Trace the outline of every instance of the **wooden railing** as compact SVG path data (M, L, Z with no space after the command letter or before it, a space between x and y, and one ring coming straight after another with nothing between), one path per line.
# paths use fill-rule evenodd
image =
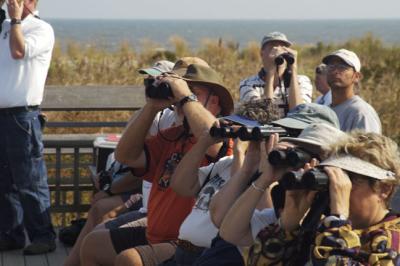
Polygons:
M65 225L66 221L66 213L74 213L78 216L87 211L90 205L82 201L85 197L85 193L88 194L94 189L91 182L91 176L96 170L99 159L99 150L93 146L94 140L102 134L52 134L50 135L44 135L45 157L48 170L49 186L52 197L51 212L56 215L61 215L61 221L59 225ZM72 87L46 86L44 100L40 108L46 113L53 112L84 111L97 112L102 110L102 114L113 111L135 111L142 107L145 101L143 88L138 87L92 86L70 86ZM127 121L48 121L47 127L52 128L113 127L124 127ZM119 133L120 129L115 133ZM100 161L104 162L104 158Z

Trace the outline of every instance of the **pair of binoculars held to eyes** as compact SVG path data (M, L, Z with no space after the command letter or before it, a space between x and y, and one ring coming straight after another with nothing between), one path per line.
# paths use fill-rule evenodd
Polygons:
M223 138L239 138L244 141L248 141L253 140L257 141L269 138L273 134L277 133L280 136L288 136L290 135L288 131L281 127L276 127L267 125L269 126L253 127L251 128L243 126L239 127L224 126L220 127L212 126L209 133L212 137Z
M324 191L328 190L329 178L327 174L322 170L318 168L314 168L306 172L292 171L288 172L284 174L281 178L279 182L283 189L288 190L300 190L298 189L309 190Z
M278 168L291 167L296 169L302 167L307 163L313 158L318 158L318 156L310 153L304 150L297 148L288 148L290 149L282 150L275 150L271 151L268 155L268 160L271 165Z

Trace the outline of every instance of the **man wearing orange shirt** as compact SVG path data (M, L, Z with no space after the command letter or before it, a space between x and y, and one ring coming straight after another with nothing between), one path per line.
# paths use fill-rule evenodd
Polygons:
M173 256L176 247L173 243L177 238L180 225L192 209L194 202L194 197L183 197L176 194L170 187L170 178L184 154L192 147L200 135L211 127L216 120L215 115L228 115L233 109L233 100L228 90L223 86L218 74L211 68L195 64L191 64L185 74L181 77L174 75L166 75L157 81L168 84L173 95L167 99L149 99L139 116L128 125L118 145L115 153L117 160L133 168L135 172L142 171L143 178L152 183L148 207L148 219L146 231L139 227L113 230L104 236L102 252L90 253L81 252L81 261L83 265L113 264L115 256L122 251L130 248L138 263L145 265L156 265ZM172 104L178 106L178 112L185 117L184 125L161 131L157 136L146 140L146 134L156 113ZM231 147L225 148L220 143L210 147L203 161L204 166L221 156L232 153ZM85 241L89 245L97 243L90 243L91 239L87 237Z

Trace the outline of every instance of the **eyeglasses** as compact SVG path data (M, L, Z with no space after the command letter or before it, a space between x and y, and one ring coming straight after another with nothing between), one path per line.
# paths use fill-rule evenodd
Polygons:
M329 71L337 70L340 71L345 71L351 69L352 67L348 65L344 64L331 64L327 65L328 72Z

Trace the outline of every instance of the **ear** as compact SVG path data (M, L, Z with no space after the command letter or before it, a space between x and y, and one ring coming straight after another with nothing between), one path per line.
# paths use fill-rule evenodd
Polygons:
M355 72L354 75L354 83L358 83L362 80L363 76L361 72Z
M384 183L380 184L380 197L384 200L385 200L391 196L394 191L394 186L391 184L387 184Z

